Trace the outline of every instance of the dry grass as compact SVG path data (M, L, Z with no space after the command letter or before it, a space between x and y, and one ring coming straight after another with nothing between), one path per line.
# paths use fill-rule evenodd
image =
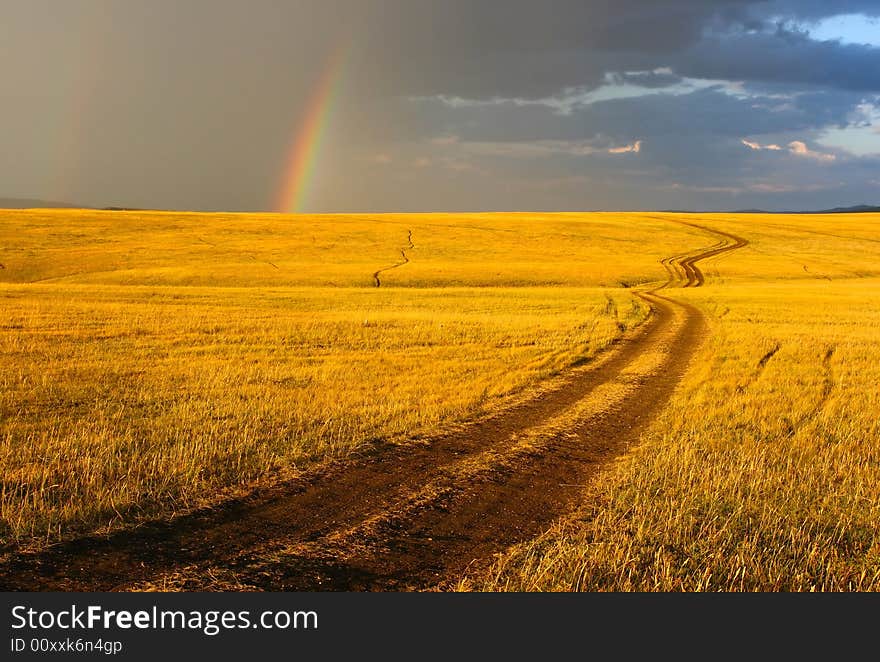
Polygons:
M0 219L0 294L5 315L0 326L0 516L4 543L36 546L76 532L120 527L147 516L170 515L293 473L309 462L350 453L369 443L402 443L511 402L573 363L589 358L643 319L647 310L619 284L661 279L660 256L707 244L704 234L657 219L607 215L491 216L282 217L74 211L3 212ZM401 247L411 262L381 274L382 288L375 288L372 273L400 262Z
M126 526L145 516L169 515L296 472L309 463L354 452L370 443L404 443L530 395L560 371L600 351L647 314L625 288L665 278L659 258L714 243L699 230L678 225L662 214L300 216L28 211L0 213L0 291L4 313L0 326L0 513L3 543L34 546L77 532ZM715 216L698 221L749 238L751 246L702 266L709 278L704 288L669 291L705 311L711 332L672 401L641 441L585 491L583 509L535 541L510 550L488 574L465 578L461 588L492 590L877 590L880 586L880 289L880 216ZM409 263L381 274L382 288L374 288L373 273L400 263L402 248Z
M467 578L460 588L491 590L562 590L659 591L880 590L880 360L880 216L855 215L822 217L713 217L708 223L750 239L752 246L715 262L707 287L674 293L706 311L712 332L669 407L631 453L615 464L585 493L583 509L537 540L510 550L487 575Z

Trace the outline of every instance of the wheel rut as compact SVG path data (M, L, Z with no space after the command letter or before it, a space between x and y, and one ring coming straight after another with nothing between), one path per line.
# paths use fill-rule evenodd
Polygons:
M439 436L402 445L373 445L354 457L326 463L296 479L255 491L246 497L169 520L154 521L106 536L90 536L67 541L42 552L9 554L0 564L0 588L8 590L422 590L448 586L467 569L484 564L512 544L531 539L578 505L584 486L611 460L635 442L668 401L707 329L698 309L670 297L672 287L700 287L705 281L699 262L745 246L746 239L687 222L719 240L714 246L665 260L670 279L648 290L632 292L651 306L652 314L636 331L589 364L576 367L535 397Z
M375 271L372 275L375 287L379 288L382 284L379 275L386 272L393 270L408 264L410 260L406 253L406 249L414 249L415 247L412 240L412 230L408 230L407 240L409 244L404 248L399 249L402 260L394 265Z

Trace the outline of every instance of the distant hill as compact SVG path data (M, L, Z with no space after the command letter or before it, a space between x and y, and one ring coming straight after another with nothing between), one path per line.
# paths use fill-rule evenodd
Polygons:
M92 207L64 202L49 201L37 199L19 198L0 198L0 209L20 209L43 208L76 209L95 209ZM111 211L143 211L142 209L130 207L111 206L101 208L101 209Z
M662 213L725 213L748 214L829 214L852 213L880 213L880 206L864 205L858 205L849 207L838 207L822 210L770 211L754 208L729 211L669 209L658 210ZM58 208L63 209L74 209L78 208L93 209L92 207L65 202L50 201L38 199L20 198L0 198L0 209ZM111 211L146 211L142 208L115 206L108 206L99 209Z
M801 210L797 211L789 211L773 212L757 209L749 209L737 210L730 213L752 213L769 214L773 213L786 214L826 214L849 213L880 213L880 206L860 205L848 207L836 207L831 209L808 211Z
M868 213L866 212L875 213L880 212L880 206L858 205L859 206L847 207L838 207L814 213Z
M82 206L69 203L41 200L37 199L17 198L0 198L0 208L9 209L47 208L78 208Z

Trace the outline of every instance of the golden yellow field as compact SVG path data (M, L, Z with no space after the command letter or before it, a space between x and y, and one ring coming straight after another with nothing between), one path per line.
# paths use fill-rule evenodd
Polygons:
M5 314L0 332L0 449L2 537L8 541L51 541L70 532L121 526L143 517L179 512L264 480L290 474L314 459L343 455L366 443L398 443L500 406L561 369L591 356L645 316L647 309L620 285L664 278L660 257L707 243L703 232L653 219L574 215L417 215L280 217L276 216L43 210L0 214L0 290ZM412 262L379 274L382 287L376 288L373 273L401 262L401 247Z
M0 326L0 533L6 546L35 547L78 533L123 528L146 518L172 515L287 477L324 458L346 456L369 445L406 444L530 396L567 368L591 358L646 319L649 306L632 292L666 280L662 258L713 245L718 238L676 220L691 221L749 239L748 247L702 264L706 285L669 293L703 311L710 331L671 401L640 442L584 489L582 510L535 541L512 548L489 572L473 573L460 587L490 590L792 590L880 589L880 268L880 216L686 215L652 213L285 216L34 210L0 212L0 286L4 314Z
M880 590L880 327L880 215L779 216L712 216L710 225L749 238L750 247L725 257L708 287L676 291L676 298L691 301L707 314L711 332L681 388L640 444L601 476L584 494L582 510L537 540L512 550L488 573L463 581L462 588L493 590L677 591L714 590Z

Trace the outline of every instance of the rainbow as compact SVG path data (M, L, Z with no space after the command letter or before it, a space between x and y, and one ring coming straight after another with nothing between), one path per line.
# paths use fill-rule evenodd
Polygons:
M301 120L298 124L289 152L277 201L276 210L282 213L302 212L314 176L322 142L330 119L343 75L347 52L347 48L339 48L329 57L321 75L316 82Z

